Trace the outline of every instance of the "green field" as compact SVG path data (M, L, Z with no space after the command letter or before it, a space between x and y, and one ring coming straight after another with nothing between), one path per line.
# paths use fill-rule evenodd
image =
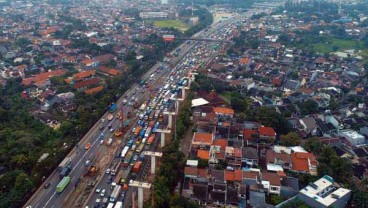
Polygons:
M158 21L155 21L154 24L156 26L166 28L175 28L181 31L185 31L190 28L189 27L188 25L179 20L162 20Z
M362 49L364 48L362 42L353 40L333 39L332 39L325 43L323 43L313 44L312 47L315 52L324 53L328 53L336 51L342 51L352 49Z
M233 95L237 93L233 92L225 91L226 92L221 92L223 93L219 94L219 97L223 99L223 100L229 104L230 104L231 98L236 95Z

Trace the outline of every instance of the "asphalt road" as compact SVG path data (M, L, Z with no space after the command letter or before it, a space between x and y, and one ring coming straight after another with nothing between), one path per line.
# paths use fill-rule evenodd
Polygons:
M100 145L100 141L98 137L102 132L105 136L105 139L109 139L112 135L107 127L110 123L115 130L121 122L117 119L115 119L115 115L120 111L120 107L125 96L131 98L136 90L141 87L137 84L134 84L130 89L126 91L122 97L121 96L117 102L118 108L114 113L114 119L110 122L106 119L108 112L103 116L99 120L82 139L78 146L73 149L69 155L71 157L73 168L69 175L72 178L70 183L61 194L56 194L56 187L60 180L59 177L59 171L55 170L45 181L44 184L40 187L26 204L25 206L32 206L32 208L47 207L63 207L63 203L67 200L70 193L74 190L74 186L85 171L85 162L93 158L97 155L99 155ZM156 71L156 79L153 83L149 83L152 89L156 89L163 86L171 71L170 69L158 69L160 65L156 63L143 77L143 79L148 79L150 75ZM205 37L223 27L234 21L239 20L238 16L215 24L207 31L202 31L193 36L196 37L201 36ZM173 57L172 63L177 63L187 55L198 42L192 40L190 44L183 44L180 46L181 50L179 57ZM134 96L138 99L140 103L144 102L152 93L146 89L144 93L136 93ZM110 185L106 183L107 175L104 174L101 184L97 184L95 187L103 186L102 188L106 189L106 195L111 192ZM132 111L132 106L124 105L124 112ZM128 191L126 198L126 205L130 205L130 198L129 193L132 191ZM92 206L96 198L97 197L91 197L87 204ZM92 145L89 150L84 150L84 144L91 143ZM44 189L43 185L50 182L51 186L47 189ZM141 177L146 168L143 168L141 173L137 174ZM103 132L99 129L102 125L104 126ZM107 120L102 124L101 119ZM148 165L144 165L144 167L148 167ZM130 130L126 132L130 133ZM104 172L106 170L100 170Z

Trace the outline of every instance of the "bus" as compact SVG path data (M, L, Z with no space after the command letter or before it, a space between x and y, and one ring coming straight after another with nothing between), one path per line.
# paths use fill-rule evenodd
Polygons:
M115 208L122 208L123 204L121 201L120 201L116 202L116 203L114 207Z
M119 196L119 194L121 190L121 186L119 185L115 186L115 187L110 197L110 202L115 202Z
M125 146L121 153L121 158L124 158L126 155L129 149L129 146Z
M65 176L59 183L56 188L56 192L58 193L62 193L70 182L71 180L71 178L67 176Z
M124 159L123 166L125 166L125 167L129 166L131 161L134 156L134 152L132 150L128 152Z

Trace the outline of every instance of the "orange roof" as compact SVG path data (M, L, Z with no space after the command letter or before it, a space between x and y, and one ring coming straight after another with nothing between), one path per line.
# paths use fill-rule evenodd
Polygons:
M193 136L193 140L192 143L203 144L207 145L211 145L213 140L213 136L212 133L195 132Z
M61 76L65 74L68 70L64 69L60 69L56 70L47 72L40 73L35 75L35 76L23 79L22 82L22 84L26 86L31 84L32 83L37 83L39 84L44 82L51 77L56 76Z
M244 65L248 63L249 61L249 59L245 57L240 60L240 64L244 64Z
M209 151L205 150L198 150L197 155L200 159L208 160L209 158Z
M267 136L272 137L276 136L276 133L273 128L269 127L260 127L258 130L259 134L263 136Z
M235 175L233 171L225 170L225 172L224 177L225 181L235 181Z
M225 139L217 139L213 141L213 145L220 146L221 149L224 150L226 149L224 148L228 145L228 141Z
M242 149L240 148L234 148L234 153L235 157L241 158L242 156Z
M309 172L309 161L311 165L317 165L318 162L313 154L312 153L296 152L298 153L293 153L291 154L292 160L292 168L294 171L298 171Z
M103 86L99 86L97 87L93 87L95 88L88 89L84 91L86 95L87 94L92 94L97 93L103 90L105 88Z
M198 168L198 177L205 178L207 178L208 174L208 169L206 168Z
M115 76L119 75L121 72L115 69L106 67L105 66L101 66L100 68L99 66L99 70L107 74Z
M258 135L258 131L256 130L248 129L244 129L243 132L243 136L245 140L251 140L255 139L253 137L253 135Z
M237 181L242 181L243 175L243 171L239 169L236 169L234 172L234 177L235 175L234 179Z
M216 114L228 114L232 115L234 114L234 110L229 108L221 107L214 107L213 110Z
M276 186L281 186L281 180L280 176L276 173L265 172L263 173L262 174L262 180L267 181L269 181L271 185Z
M83 71L75 74L72 76L76 79L80 79L94 75L95 75L96 71L97 70L86 70L88 71Z
M91 65L92 64L92 60L90 59L86 59L81 62L81 63L87 66Z
M198 168L194 167L185 167L184 170L184 174L187 175L197 176Z

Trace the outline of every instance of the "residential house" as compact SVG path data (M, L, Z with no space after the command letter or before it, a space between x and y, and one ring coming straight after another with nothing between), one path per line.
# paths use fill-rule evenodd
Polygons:
M263 173L262 174L262 182L261 182L264 187L264 188L269 194L273 194L280 195L281 189L281 178L277 173L273 173L265 172Z
M276 133L274 129L270 127L265 127L263 126L258 128L258 132L261 139L276 139Z
M253 167L258 166L258 163L259 159L257 149L250 147L242 147L242 167Z
M318 162L315 157L312 153L298 152L291 154L292 164L292 171L300 173L305 173L313 175L317 175L317 168Z
M351 190L335 186L333 178L327 175L326 175L321 178L308 186L299 191L298 199L304 202L310 206L316 208L324 208L331 207L342 208L346 207L351 195Z

